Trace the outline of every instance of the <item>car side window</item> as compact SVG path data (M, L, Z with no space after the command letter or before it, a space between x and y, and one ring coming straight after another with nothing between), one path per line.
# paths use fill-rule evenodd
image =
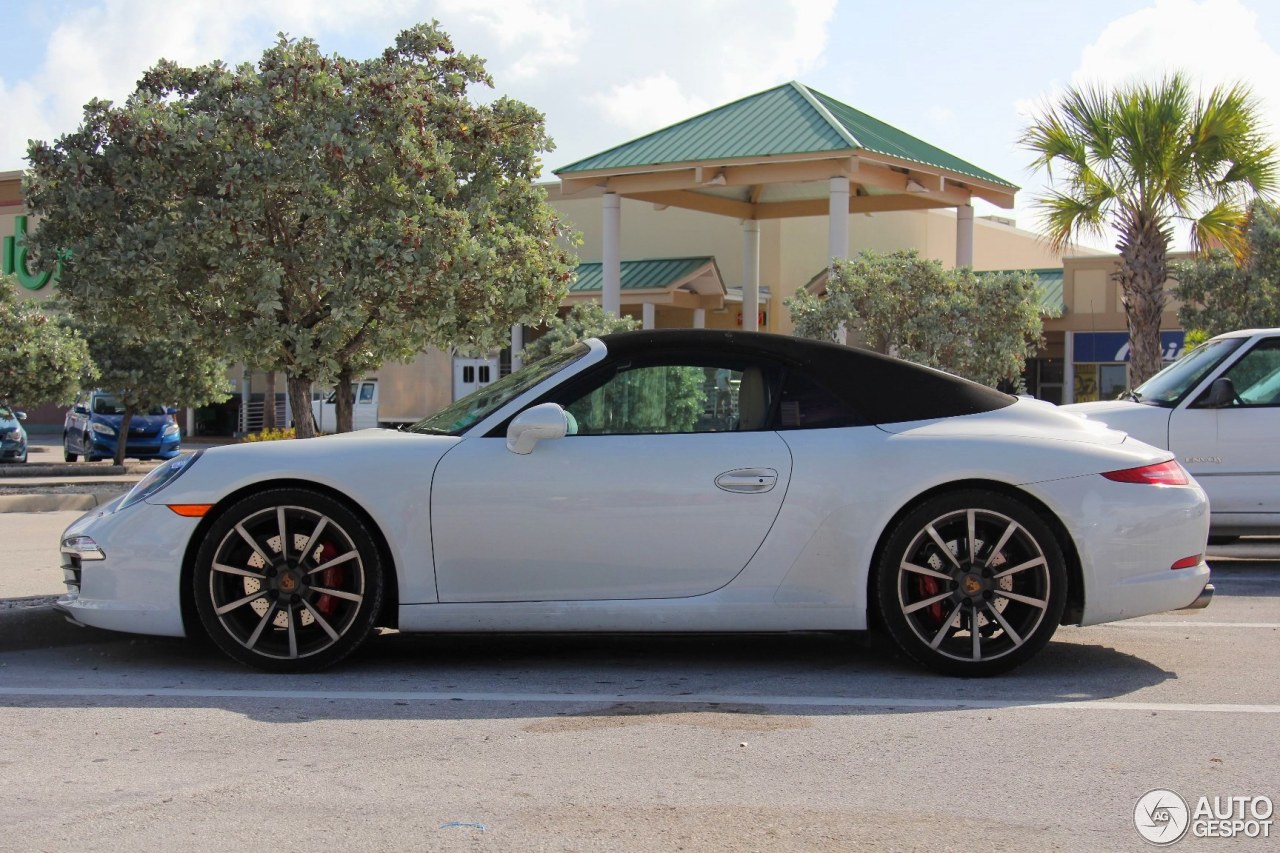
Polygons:
M371 403L373 399L375 386L373 383L363 383L360 388L360 393L359 402L364 403Z
M659 434L747 431L767 429L776 395L775 371L755 364L733 363L702 365L676 363L624 367L591 391L567 403L565 409L575 421L577 435Z
M1223 374L1232 380L1237 396L1236 406L1253 407L1280 407L1280 338L1271 338L1260 342Z
M778 430L817 429L867 425L866 421L856 414L846 401L821 386L803 371L791 370L785 380L781 389L778 422Z

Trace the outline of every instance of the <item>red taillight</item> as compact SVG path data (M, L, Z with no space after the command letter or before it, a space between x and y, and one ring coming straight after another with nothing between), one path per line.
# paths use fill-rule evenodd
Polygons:
M1189 481L1186 473L1174 459L1167 462L1103 473L1104 477L1115 482L1182 486L1187 485Z
M1199 565L1204 557L1199 554L1183 558L1170 565L1171 570L1175 570L1187 568L1193 568Z

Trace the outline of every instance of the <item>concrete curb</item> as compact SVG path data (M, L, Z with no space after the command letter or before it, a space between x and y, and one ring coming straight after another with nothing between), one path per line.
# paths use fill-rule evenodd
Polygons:
M0 512L23 513L55 512L60 511L88 511L113 499L117 495L87 493L73 494L45 494L0 495Z
M19 465L5 465L0 468L0 479L20 479L41 477L72 478L116 476L135 474L142 475L149 472L155 466L151 464L127 464L119 466L111 464L93 463L28 463Z

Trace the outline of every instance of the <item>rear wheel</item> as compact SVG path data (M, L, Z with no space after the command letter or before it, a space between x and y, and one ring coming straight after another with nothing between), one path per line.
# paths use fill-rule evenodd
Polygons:
M346 505L321 493L303 489L276 489L246 498L230 507L210 528L198 552L193 586L197 611L208 636L235 660L269 671L313 671L333 665L352 652L370 634L381 605L384 586L379 553L365 524Z
M893 530L877 569L877 600L882 623L903 653L938 672L959 676L986 676L1004 672L1022 663L1046 645L1060 622L1067 598L1065 562L1054 534L1035 512L1020 501L994 492L971 490L934 497L907 515Z

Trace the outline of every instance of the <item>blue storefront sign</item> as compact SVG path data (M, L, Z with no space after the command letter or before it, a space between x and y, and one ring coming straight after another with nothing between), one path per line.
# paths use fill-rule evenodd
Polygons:
M1112 363L1129 361L1130 351L1129 336L1127 332L1076 332L1073 336L1073 362L1078 363ZM1163 331L1161 335L1162 356L1165 361L1175 360L1182 353L1186 333L1182 331Z

